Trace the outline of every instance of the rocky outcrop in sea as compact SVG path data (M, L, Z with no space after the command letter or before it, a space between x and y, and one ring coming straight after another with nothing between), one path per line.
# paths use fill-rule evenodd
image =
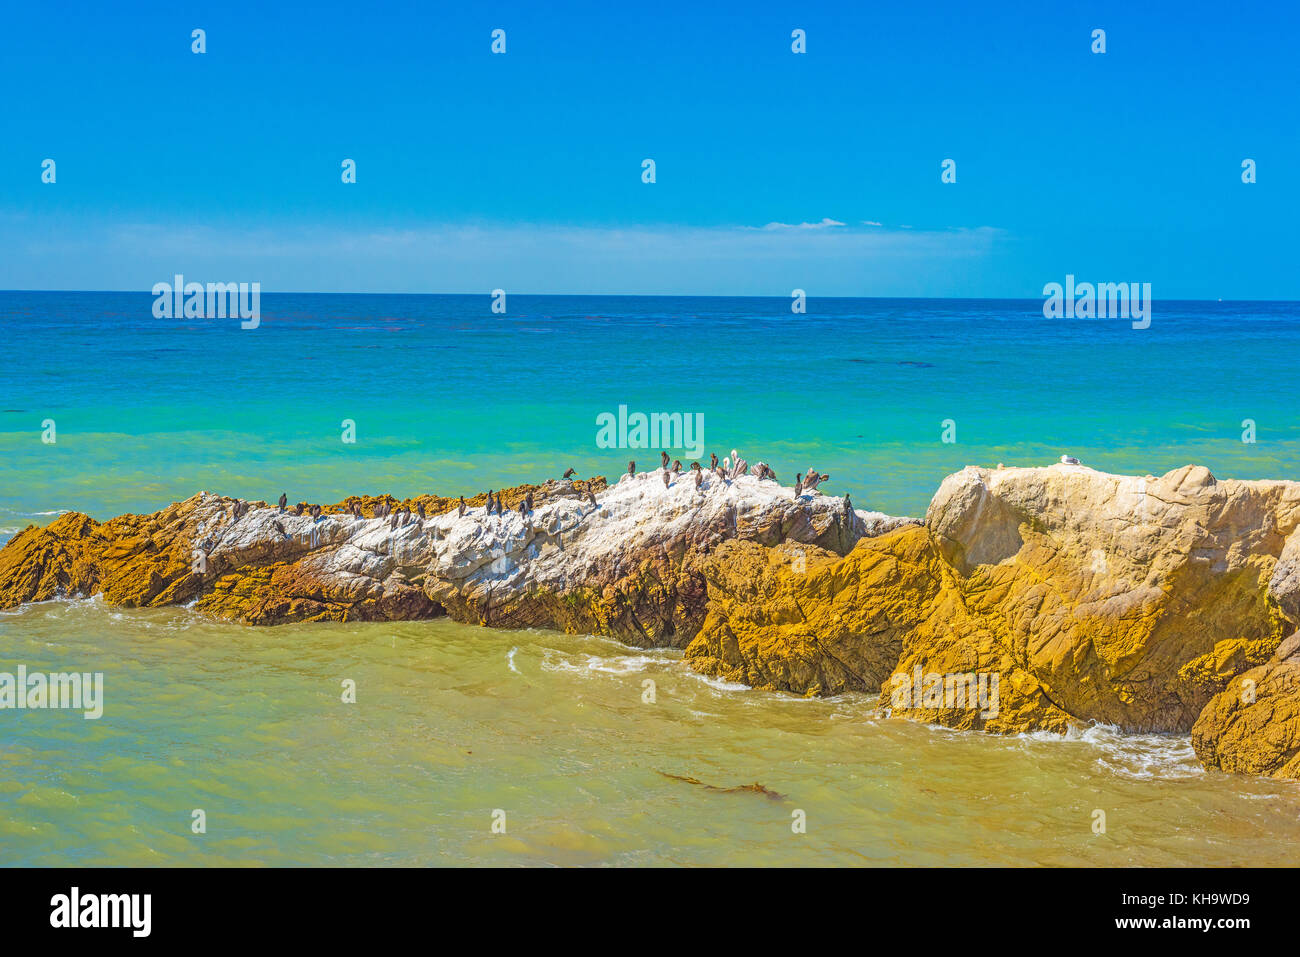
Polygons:
M468 500L463 516L457 498L353 497L312 514L202 493L150 515L126 515L101 523L76 512L18 534L0 552L0 608L65 596L101 594L110 603L135 606L188 604L203 613L255 625L321 620L412 620L444 615L469 623L607 635L637 646L684 648L688 663L704 675L804 696L879 691L881 714L988 732L1057 731L1097 721L1133 732L1189 733L1204 765L1232 771L1300 778L1300 482L1216 480L1204 467L1187 466L1157 478L1111 475L1073 463L1044 468L967 468L943 480L923 521L848 508L844 499L815 490L799 496L770 478L689 473L625 475L619 482L554 480L501 492L503 509L489 514L483 494Z

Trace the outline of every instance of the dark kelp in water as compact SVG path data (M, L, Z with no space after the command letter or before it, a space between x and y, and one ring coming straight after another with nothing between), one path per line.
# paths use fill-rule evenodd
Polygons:
M692 777L674 774L656 770L661 776L699 786L711 791L722 793L738 793L747 792L761 794L772 800L783 800L784 796L767 788L761 784L755 783L730 787L721 787L703 782Z

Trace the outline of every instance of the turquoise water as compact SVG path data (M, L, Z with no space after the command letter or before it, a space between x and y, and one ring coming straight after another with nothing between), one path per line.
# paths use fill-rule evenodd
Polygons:
M87 600L48 603L0 613L0 670L98 670L104 673L104 714L95 721L69 711L0 712L0 864L163 865L869 865L1288 866L1300 839L1300 784L1202 771L1185 737L1125 736L1098 727L1071 738L966 734L876 716L873 697L854 694L811 700L720 684L691 673L677 652L636 649L595 637L471 627L448 621L296 625L257 629L206 620L185 609L115 609ZM342 680L355 681L356 703L342 702ZM191 829L195 808L206 814L206 832ZM504 812L505 833L492 831L496 811ZM1094 832L1097 810L1105 813L1105 833Z
M812 464L832 475L830 491L851 493L855 504L899 514L920 514L943 476L968 464L1045 464L1067 452L1100 469L1155 474L1194 461L1223 477L1300 477L1300 422L1290 381L1300 346L1300 304L1156 302L1150 329L1134 331L1125 320L1044 320L1040 301L810 300L808 315L791 315L788 299L510 296L507 316L491 315L489 296L263 295L261 328L243 331L235 320L155 320L147 293L5 293L0 308L10 360L0 390L0 539L59 510L76 508L102 519L125 511L150 511L202 489L254 499L292 498L328 502L356 493L472 492L555 476L571 465L584 474L618 474L629 459L658 460L657 451L597 448L596 416L625 404L630 411L699 413L707 452L738 448L751 463L765 459L785 482ZM356 444L341 442L343 419L356 421ZM54 419L57 442L42 444L42 420ZM1246 418L1256 421L1257 443L1240 441ZM941 442L945 419L956 422L956 443Z
M689 671L679 652L638 650L590 636L498 631L445 621L248 628L179 609L116 609L90 597L0 611L0 670L103 672L104 717L91 722L72 711L0 711L0 864L739 864L1286 865L1300 836L1300 786L1201 770L1185 736L1124 736L1099 727L1069 738L966 735L875 715L874 700L857 694L813 701L707 681ZM1152 474L1195 461L1224 477L1300 477L1300 432L1290 374L1300 341L1300 305L1157 303L1150 330L1120 322L1043 320L1039 302L813 300L805 317L775 299L511 298L504 318L483 297L264 296L262 327L244 332L235 321L157 321L146 295L0 293L9 362L0 384L0 540L69 508L101 517L154 509L203 489L247 498L334 501L354 493L473 492L578 471L611 474L656 452L597 448L597 415L618 410L702 414L706 449L769 462L784 480L814 464L859 506L919 515L942 476L967 464L1045 464L1068 451L1096 468ZM357 443L340 442L343 419L356 421ZM1258 442L1241 442L1244 418L1256 420ZM356 681L356 704L341 701L342 680ZM956 420L956 443L941 442L944 419ZM193 810L206 812L207 833L191 831ZM56 442L41 442L44 419L55 420Z

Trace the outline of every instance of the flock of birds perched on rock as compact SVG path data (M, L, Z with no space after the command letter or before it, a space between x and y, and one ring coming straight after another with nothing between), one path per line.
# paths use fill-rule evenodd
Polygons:
M758 462L751 473L749 464L734 448L730 455L719 461L717 454L711 454L708 469L720 482L729 484L741 475L751 474L759 480L778 481L775 471L764 462ZM413 523L422 530L424 521L429 518L424 502L417 502L414 512L410 506L395 508L393 503L383 501L374 507L373 519L387 519L388 528L394 531ZM701 490L705 468L699 461L694 461L685 469L680 459L671 461L667 452L661 452L660 470L665 489L670 488L674 478L688 471L693 474L693 485ZM803 495L818 489L819 484L829 481L830 476L810 467L805 474L798 477L794 487L794 497L797 502ZM324 513L321 505L300 502L290 510L287 493L282 493L277 500L279 514L290 512L296 516L308 515L317 522ZM570 468L563 473L563 479L585 494L586 501L595 509L598 505L591 480L584 483L573 478L577 470ZM505 517L506 511L499 492L490 488L486 493L485 514ZM529 490L519 502L517 512L527 523L534 506L533 494ZM242 499L235 501L229 517L236 521L249 511L251 505ZM354 500L343 514L348 514L356 520L365 520L361 503ZM457 517L463 517L472 510L462 494L456 507ZM843 501L844 514L849 517L853 510L847 494ZM627 476L637 476L635 460L628 462ZM277 519L272 525L283 534L288 534Z

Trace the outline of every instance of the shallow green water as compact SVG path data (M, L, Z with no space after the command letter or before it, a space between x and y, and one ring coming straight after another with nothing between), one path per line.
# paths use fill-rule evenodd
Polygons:
M106 713L97 722L68 711L0 711L0 858L6 864L164 865L423 864L1112 865L1280 865L1292 863L1300 832L1300 785L1202 772L1185 738L1126 737L1098 728L1075 740L967 735L874 716L870 696L807 700L707 682L691 673L676 652L645 652L600 639L543 632L504 632L447 622L247 628L205 620L184 609L121 611L92 600L42 604L0 614L0 670L103 671ZM206 812L207 833L190 833L194 808ZM356 681L357 703L341 702L343 679ZM493 811L505 811L505 834L492 833ZM1106 812L1106 833L1093 834L1094 810ZM720 790L755 783L777 794ZM791 830L798 809L806 814L806 834ZM643 702L647 678L655 682L655 703Z

